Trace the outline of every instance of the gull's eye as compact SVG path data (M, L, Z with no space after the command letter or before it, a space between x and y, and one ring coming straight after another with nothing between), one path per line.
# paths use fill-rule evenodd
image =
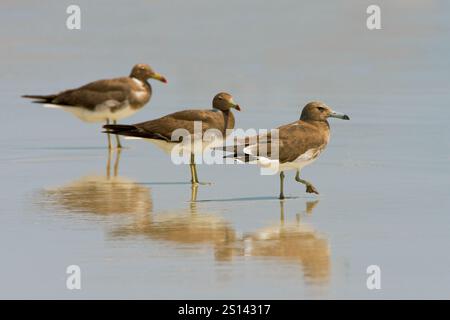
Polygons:
M318 107L318 109L320 112L324 112L326 109L323 107Z
M223 100L223 97L221 96L218 97L219 100Z

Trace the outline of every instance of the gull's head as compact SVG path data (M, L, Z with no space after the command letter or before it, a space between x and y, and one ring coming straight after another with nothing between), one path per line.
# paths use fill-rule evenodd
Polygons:
M300 119L306 121L310 120L311 121L325 121L331 117L337 118L345 120L351 119L345 114L337 112L333 110L328 106L324 102L314 101L310 102L303 108Z
M214 109L218 109L222 111L227 111L233 108L239 111L241 110L239 104L235 103L231 94L225 92L221 92L221 93L216 94L213 99L212 105Z
M165 77L160 74L156 72L147 64L137 64L132 68L130 76L131 77L144 81L148 79L155 79L160 81L164 83L168 83Z

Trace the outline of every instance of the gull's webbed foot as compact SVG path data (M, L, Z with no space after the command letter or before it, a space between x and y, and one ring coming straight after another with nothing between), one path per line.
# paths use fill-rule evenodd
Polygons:
M315 187L311 184L307 184L309 185L306 185L306 192L308 193L312 193L319 194L319 193Z
M195 181L191 181L191 183L193 186L204 185L212 185L212 182L203 182Z

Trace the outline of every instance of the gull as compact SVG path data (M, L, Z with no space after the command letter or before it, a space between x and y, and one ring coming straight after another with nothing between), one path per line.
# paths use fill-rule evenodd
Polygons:
M328 117L337 118L345 120L350 120L347 115L334 111L323 102L314 101L308 103L303 109L299 120L279 127L277 137L271 134L254 137L247 137L241 140L241 144L230 147L223 147L223 151L230 151L233 153L224 156L228 158L233 158L237 161L248 163L253 163L278 173L280 177L280 192L279 199L284 199L284 185L285 171L290 170L296 170L295 180L305 185L307 193L313 193L318 194L317 190L310 182L300 178L300 172L302 168L314 162L325 149L330 139L330 127L328 121ZM278 150L274 154L272 150Z
M239 105L234 102L233 97L228 93L222 92L215 95L212 102L212 109L207 110L201 109L192 109L176 112L157 119L131 125L114 124L104 126L105 133L144 139L148 140L170 154L175 147L187 148L185 150L190 153L191 184L205 184L198 181L197 171L195 161L195 154L196 148L191 146L191 143L187 146L182 142L184 137L178 136L181 131L184 131L191 141L202 138L202 151L206 149L223 143L223 138L234 128L235 122L235 118L230 109L241 110ZM217 133L217 136L211 135L208 137L212 142L203 140L207 132L210 133ZM196 123L200 124L198 130L196 130Z
M132 69L129 76L111 79L98 80L87 84L75 89L66 90L59 93L47 95L24 95L21 97L33 99L35 103L39 103L51 108L59 108L71 113L83 121L88 122L105 122L109 124L111 120L114 123L123 118L130 116L138 111L150 100L152 93L152 88L147 80L155 79L167 84L166 78L152 69L148 64L136 64ZM122 148L118 135L116 136L117 148ZM108 134L108 149L112 148L110 136Z

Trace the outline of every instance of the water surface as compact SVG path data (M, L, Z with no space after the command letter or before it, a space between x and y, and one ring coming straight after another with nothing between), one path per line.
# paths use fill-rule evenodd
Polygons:
M82 30L69 32L65 27L67 1L2 1L0 17L1 112L0 161L0 239L1 247L0 298L289 298L448 298L450 279L450 228L450 126L449 36L448 3L441 1L381 1L383 30L369 32L365 27L367 1L348 1L344 4L321 0L307 4L286 0L264 4L259 1L235 1L217 2L199 1L133 1L77 1L82 9ZM351 121L331 120L332 138L327 150L316 163L302 173L321 192L320 196L311 196L288 173L284 190L290 199L278 201L278 176L261 176L254 166L199 166L200 179L214 184L191 189L187 166L174 166L163 152L142 141L127 141L123 152L109 154L99 125L86 124L61 111L42 108L20 98L23 93L47 93L73 87L95 79L125 75L136 62L147 62L169 79L169 85L153 83L154 95L149 105L124 123L141 122L185 107L209 107L213 95L222 90L231 92L244 111L236 115L239 128L270 128L298 119L302 105L316 98L351 116ZM82 271L82 291L68 291L65 286L67 265L78 264ZM374 263L382 269L382 289L370 291L366 286L366 268Z

